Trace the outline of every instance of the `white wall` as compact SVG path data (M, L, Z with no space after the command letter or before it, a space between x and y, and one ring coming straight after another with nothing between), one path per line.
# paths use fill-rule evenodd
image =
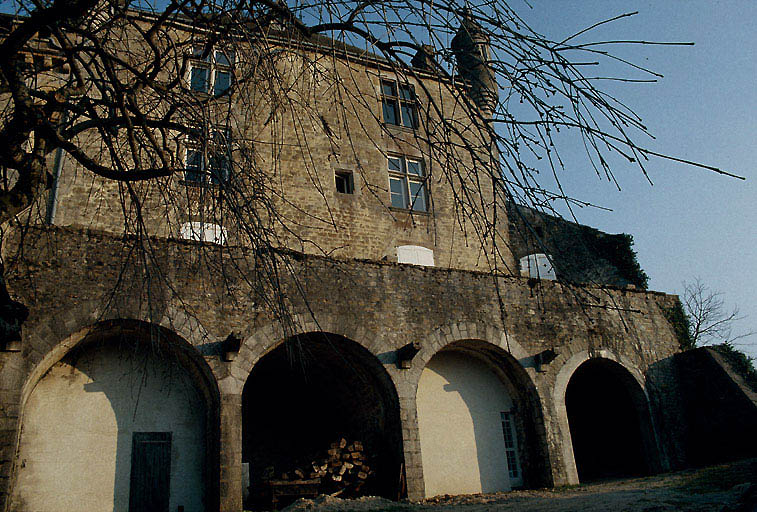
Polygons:
M77 358L69 356L54 366L40 381L31 394L25 409L19 455L18 481L12 498L14 510L32 510L36 512L69 510L106 511L128 511L132 432L172 432L170 510L174 511L182 504L186 512L202 512L205 415L205 409L197 391L177 365L171 365L154 356L139 355L109 347L86 348Z
M426 497L442 494L458 494L502 491L511 489L508 472L500 412L511 410L512 402L502 382L483 362L461 353L441 352L432 358L422 372L416 396Z

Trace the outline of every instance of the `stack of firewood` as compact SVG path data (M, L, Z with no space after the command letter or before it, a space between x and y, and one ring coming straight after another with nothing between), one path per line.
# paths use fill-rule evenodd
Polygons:
M301 465L280 475L280 480L286 481L309 480L316 479L320 480L322 492L343 496L355 496L373 472L367 462L362 442L358 441L348 442L346 438L342 438L331 444L325 455L323 454L309 462Z

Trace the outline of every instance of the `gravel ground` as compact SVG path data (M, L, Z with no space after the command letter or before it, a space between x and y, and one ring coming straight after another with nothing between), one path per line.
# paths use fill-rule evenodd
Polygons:
M563 488L515 491L504 493L435 497L415 503L397 502L375 497L366 497L354 500L344 500L328 496L321 496L312 500L301 499L286 508L285 512L325 511L388 512L417 512L448 511L477 512L494 511L499 512L522 511L545 512L601 512L612 511L635 512L669 512L680 511L713 512L757 512L757 471L757 458L729 464L635 479L607 481Z

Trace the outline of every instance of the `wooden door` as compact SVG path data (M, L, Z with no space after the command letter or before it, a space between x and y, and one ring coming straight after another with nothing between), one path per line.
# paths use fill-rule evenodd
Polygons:
M170 483L171 439L171 432L133 432L131 467L129 512L169 512Z

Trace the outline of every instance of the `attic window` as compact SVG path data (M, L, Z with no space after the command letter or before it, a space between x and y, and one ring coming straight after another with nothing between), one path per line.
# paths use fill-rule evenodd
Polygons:
M335 183L337 192L343 194L354 194L354 188L353 173L350 171L341 171L335 171Z

